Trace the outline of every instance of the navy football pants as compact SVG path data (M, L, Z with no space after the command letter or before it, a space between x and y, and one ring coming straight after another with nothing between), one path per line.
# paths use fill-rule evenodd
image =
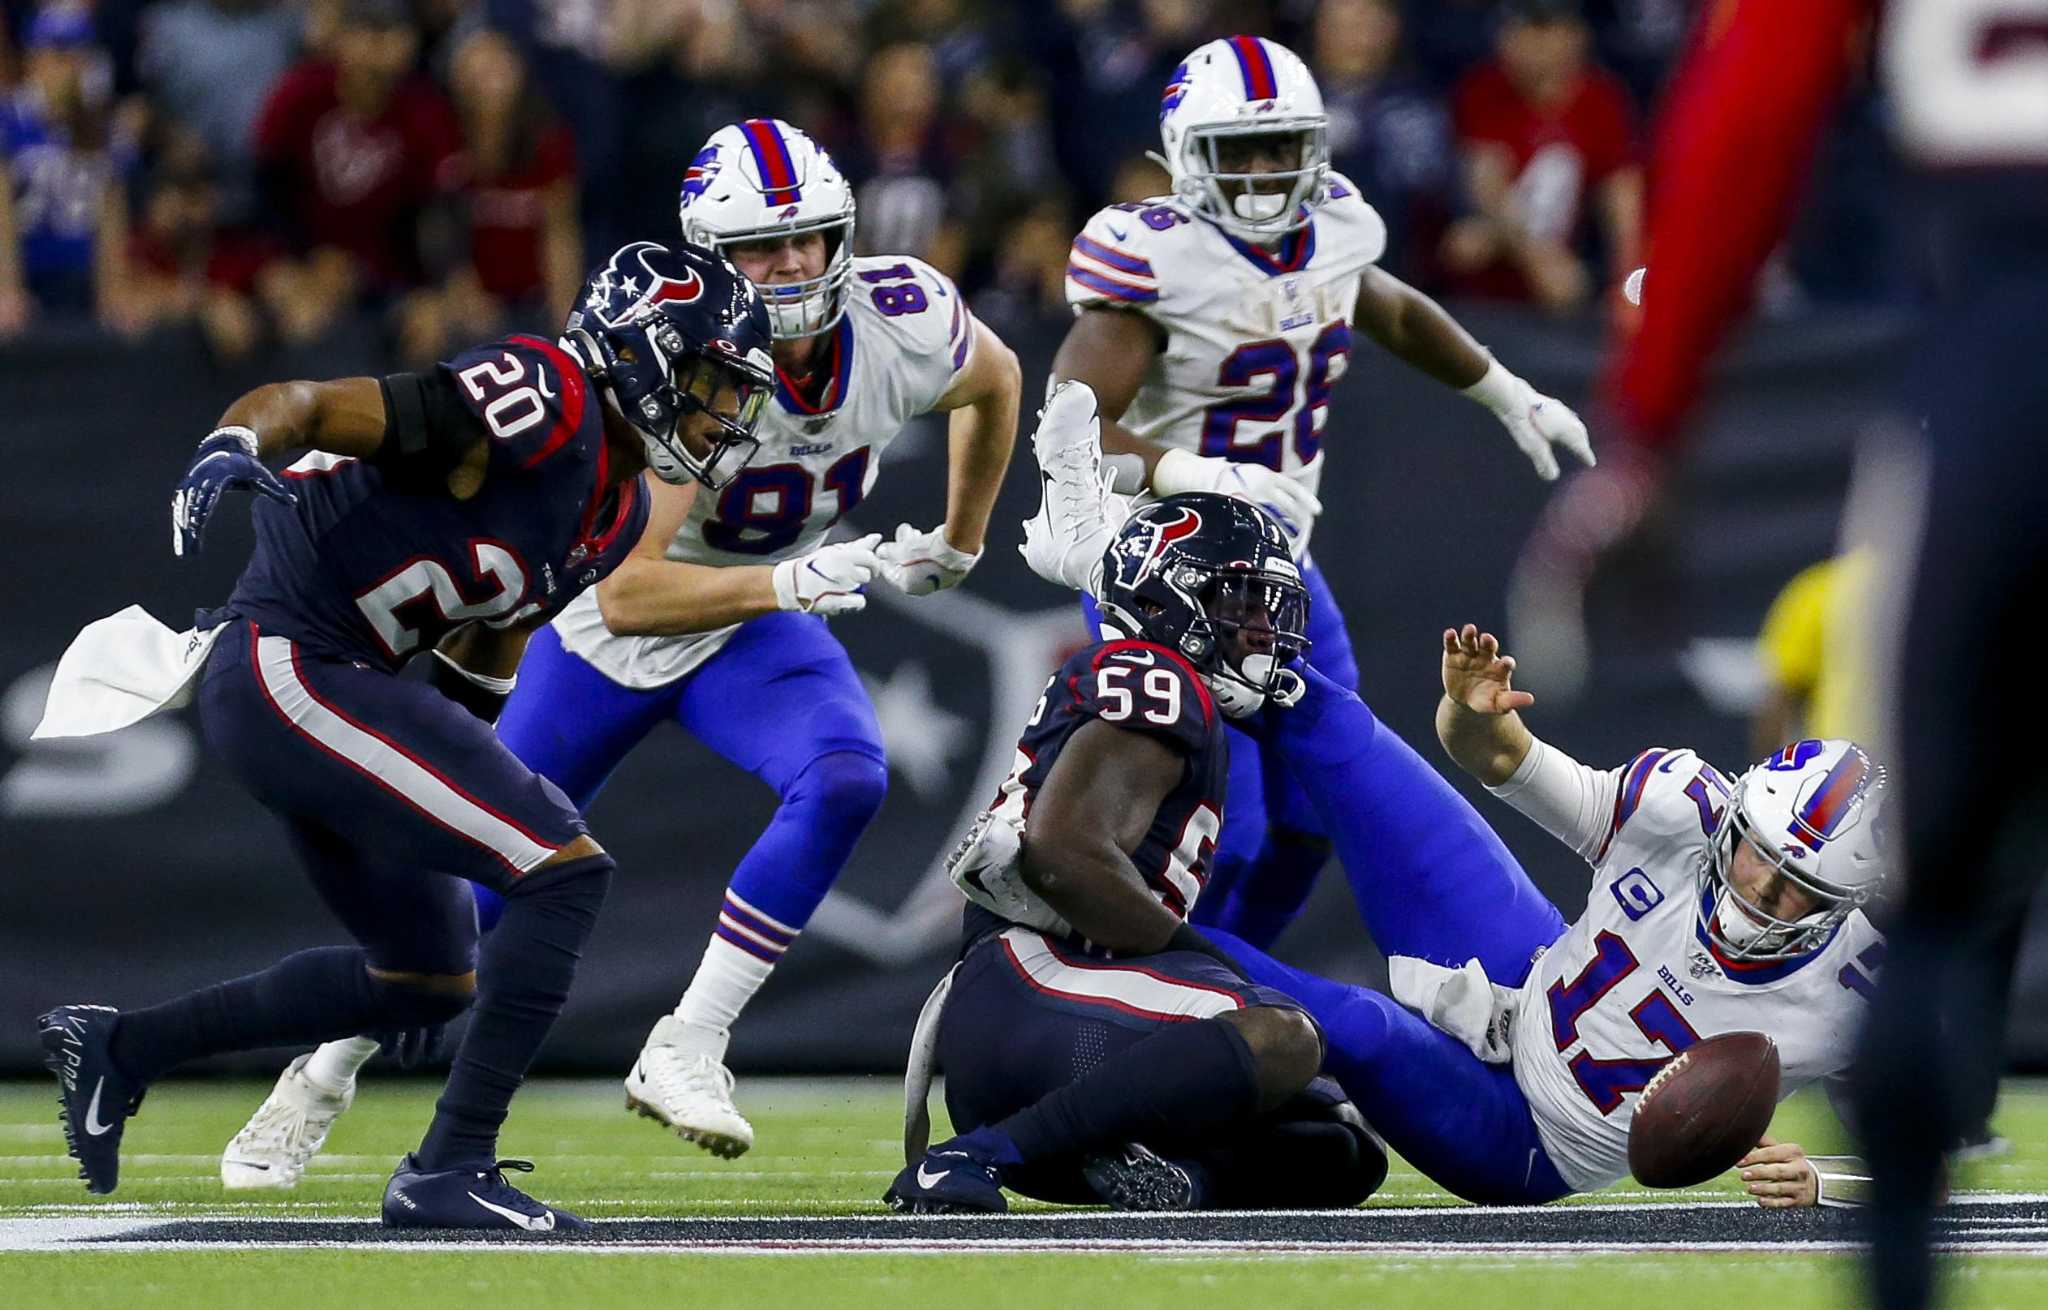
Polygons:
M285 637L261 633L247 620L235 620L217 640L197 689L198 716L208 745L260 802L282 817L322 899L368 952L373 967L398 972L461 974L476 968L477 927L470 886L506 889L586 831L569 798L514 758L487 725L430 686L352 661L315 656Z

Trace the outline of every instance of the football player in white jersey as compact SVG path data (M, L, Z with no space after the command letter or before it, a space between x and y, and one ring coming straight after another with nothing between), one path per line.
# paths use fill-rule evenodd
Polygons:
M1488 1204L1536 1203L1607 1186L1627 1175L1627 1132L1642 1090L1675 1055L1707 1036L1761 1030L1778 1044L1783 1095L1845 1073L1885 946L1864 912L1883 885L1879 838L1886 789L1883 771L1850 741L1795 742L1731 781L1688 750L1648 749L1617 769L1593 770L1532 736L1518 714L1532 699L1510 685L1514 662L1471 626L1445 633L1439 736L1454 761L1589 861L1594 875L1584 911L1571 924L1534 886L1478 814L1353 695L1310 669L1302 702L1265 725L1274 753L1298 774L1331 831L1373 938L1389 957L1392 996L1303 974L1220 930L1210 935L1255 978L1304 1002L1328 1035L1326 1067L1392 1147L1453 1194ZM1749 1191L1768 1207L1860 1200L1864 1171L1854 1159L1810 1157L1796 1144L1764 1140L1741 1164Z
M821 617L862 607L857 588L874 571L911 596L957 586L975 565L1015 436L1021 374L1013 352L970 312L949 278L913 257L855 257L853 193L831 159L808 135L777 119L750 119L719 129L694 158L682 181L680 214L686 237L726 255L754 285L770 309L778 387L754 434L761 447L739 475L687 502L665 560L766 576L761 603L732 607L726 625L707 632L704 606L662 581L663 559L620 568L603 595L589 592L534 638L497 727L510 750L585 809L619 762L661 721L672 720L779 792L778 812L733 875L710 943L676 1010L657 1021L626 1080L628 1105L722 1158L749 1150L754 1130L735 1106L724 1058L730 1027L799 934L882 801L888 774L879 725L857 672ZM294 1064L222 1160L229 1187L292 1186L353 1093L354 1074L375 1043L335 1043ZM928 529L902 524L893 537L825 545L828 532L873 488L885 448L913 417L949 413L949 464L943 522ZM486 895L478 907L487 928L499 907ZM661 488L658 494L687 499L692 488Z
M1077 316L1054 361L1054 379L1087 383L1101 409L1103 445L1123 489L1153 495L1215 490L1260 502L1288 525L1314 601L1316 664L1328 677L1354 688L1358 677L1341 613L1305 549L1317 513L1325 413L1358 331L1410 365L1492 409L1541 478L1557 477L1556 445L1588 465L1594 461L1584 426L1567 406L1540 393L1494 359L1434 302L1375 265L1385 249L1386 225L1354 184L1330 169L1323 102L1310 71L1291 50L1263 38L1234 35L1191 52L1164 90L1160 132L1173 194L1099 211L1073 241L1065 286ZM1201 917L1269 942L1297 911L1329 850L1318 820L1281 770L1265 768L1257 744L1241 737L1233 742L1229 817ZM1096 468L1058 462L1047 466L1047 508L1027 529L1026 556L1036 570L1082 589L1108 538L1076 539L1062 530L1061 507L1099 495Z

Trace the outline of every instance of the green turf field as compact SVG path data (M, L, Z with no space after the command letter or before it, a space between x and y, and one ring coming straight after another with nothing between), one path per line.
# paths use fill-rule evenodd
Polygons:
M494 1306L934 1305L1188 1306L1514 1306L1518 1310L1746 1305L1767 1298L1772 1310L1855 1304L1855 1262L1844 1254L1765 1250L1595 1255L1468 1253L1451 1248L1343 1255L1024 1252L980 1249L969 1255L798 1251L776 1255L613 1249L537 1250L525 1245L485 1250L291 1249L0 1250L0 1283L7 1306L238 1306L267 1301L294 1310L399 1304L409 1299ZM758 1127L760 1144L738 1162L717 1162L625 1112L614 1082L541 1081L522 1093L503 1138L506 1154L536 1159L541 1171L523 1180L536 1194L593 1218L881 1214L878 1197L900 1162L898 1089L892 1080L745 1081L740 1101ZM180 1081L158 1086L128 1130L122 1187L113 1198L88 1198L65 1155L50 1083L0 1083L0 1227L16 1240L83 1219L202 1216L329 1219L373 1217L389 1167L425 1126L437 1082L372 1077L298 1190L259 1199L221 1191L215 1171L219 1150L268 1088L256 1082ZM1996 1122L2019 1145L2011 1156L1972 1167L1963 1189L2048 1193L2048 1084L2012 1084ZM2048 1257L1979 1254L1955 1261L1956 1305L2048 1307ZM1788 1104L1773 1131L1823 1151L1843 1146L1823 1101L1803 1096ZM1412 1171L1398 1164L1371 1208L1455 1205ZM1595 1200L1693 1203L1737 1199L1733 1182L1676 1194L1620 1189Z

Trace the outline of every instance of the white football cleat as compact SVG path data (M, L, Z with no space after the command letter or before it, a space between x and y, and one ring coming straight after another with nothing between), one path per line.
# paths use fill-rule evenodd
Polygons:
M322 1148L336 1119L351 1106L355 1092L354 1083L338 1094L315 1085L302 1071L311 1057L310 1052L293 1060L279 1077L271 1093L227 1146L220 1163L221 1180L226 1190L289 1189L297 1184L309 1162Z
M1113 475L1103 467L1096 397L1087 384L1068 380L1055 387L1041 412L1031 441L1041 477L1042 495L1039 511L1025 523L1025 541L1020 551L1030 568L1049 581L1084 591L1093 591L1101 556L1130 512L1129 499L1112 492Z
M754 1128L736 1109L732 1097L734 1078L721 1061L723 1041L710 1044L692 1037L687 1026L670 1013L657 1022L625 1082L627 1109L671 1127L680 1137L721 1158L737 1158L754 1144Z

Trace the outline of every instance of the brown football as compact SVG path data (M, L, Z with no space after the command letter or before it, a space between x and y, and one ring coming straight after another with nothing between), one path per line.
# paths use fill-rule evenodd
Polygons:
M1699 1041L1666 1064L1645 1087L1636 1106L1629 1134L1629 1164L1636 1181L1653 1188L1680 1188L1702 1183L1729 1169L1760 1140L1772 1120L1780 1085L1780 1057L1772 1038L1757 1032L1734 1032Z

